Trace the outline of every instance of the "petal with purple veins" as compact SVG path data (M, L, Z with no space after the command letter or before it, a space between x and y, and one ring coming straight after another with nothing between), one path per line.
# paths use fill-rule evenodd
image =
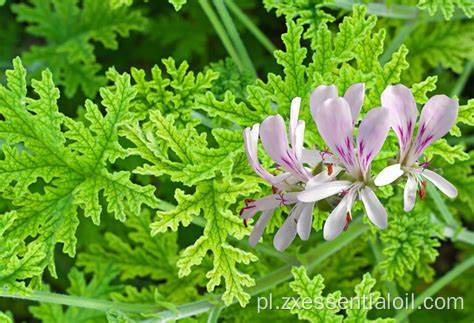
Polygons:
M423 108L419 121L418 133L412 147L407 165L409 166L413 164L430 144L445 135L456 122L458 111L458 102L444 95L437 95L430 98Z
M359 126L359 129L357 139L357 154L362 173L365 175L369 168L371 162L381 149L386 138L390 127L388 108L378 108L376 109L372 109L367 113Z
M400 149L400 162L404 159L409 149L413 134L415 124L418 113L415 101L411 90L402 84L392 86L388 86L383 92L381 96L381 101L382 107L388 108L390 112L390 124L399 139Z
M260 136L265 150L272 159L302 181L306 181L310 176L296 155L294 151L289 148L285 127L283 119L280 115L275 115L266 118L262 123L260 127Z
M350 171L356 167L355 163L353 143L353 127L351 114L349 104L342 98L334 98L326 100L318 109L315 118L315 119L318 130L320 134L333 153L335 153L347 168Z

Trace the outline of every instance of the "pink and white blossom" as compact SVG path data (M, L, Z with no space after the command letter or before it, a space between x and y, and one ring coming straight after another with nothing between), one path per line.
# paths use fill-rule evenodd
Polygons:
M289 133L290 142L289 143L283 118L279 115L268 116L262 123L245 129L243 134L248 161L256 173L272 185L274 194L269 195L256 200L246 200L246 204L239 215L246 221L261 211L262 214L255 224L249 239L250 246L256 245L263 233L276 208L288 205L294 205L285 221L274 237L273 244L277 250L283 251L291 244L297 233L303 241L308 239L311 230L313 214L314 203L299 202L296 198L296 194L303 189L304 185L317 185L329 181L338 174L341 169L336 167L330 174L323 172L313 177L312 168L322 161L324 155L318 151L305 149L303 145L305 122L298 119L301 99L297 98L292 100L290 116ZM278 175L272 174L262 167L258 158L258 143L259 137L266 152L283 172Z
M433 142L444 136L455 123L458 111L458 102L444 95L436 95L429 99L424 106L420 115L417 136L413 137L418 112L414 98L410 89L400 84L393 86L388 86L381 95L382 106L386 107L390 113L390 124L398 138L400 147L397 163L387 167L379 173L375 179L375 185L380 186L390 184L403 175L408 177L404 192L404 210L408 212L413 209L416 199L417 191L422 198L425 194L426 179L432 183L447 196L453 198L457 196L457 189L443 177L428 169L428 162L419 163L419 160L428 146Z
M297 195L297 200L306 203L315 202L337 194L341 195L342 199L329 216L324 226L323 235L326 240L331 240L335 238L346 228L351 219L351 211L353 203L358 199L362 200L367 214L371 222L383 230L387 225L387 213L373 191L368 185L371 179L370 172L371 162L381 149L390 128L388 110L384 108L371 109L366 115L358 128L358 133L355 143L353 137L354 125L359 115L364 96L364 84L354 84L348 89L343 97L337 97L337 88L333 85L328 86L322 85L315 89L311 96L311 112L320 134L332 152L336 163L347 172L347 179L334 181L308 187L302 192Z

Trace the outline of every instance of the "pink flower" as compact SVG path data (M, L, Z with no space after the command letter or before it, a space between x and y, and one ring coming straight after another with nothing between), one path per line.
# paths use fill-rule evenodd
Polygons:
M428 163L418 163L419 158L430 144L445 135L455 123L458 111L458 102L444 95L437 95L430 98L423 108L420 116L417 136L413 139L413 134L418 113L414 98L410 90L403 85L388 86L381 95L382 105L390 110L390 123L399 140L400 150L398 157L398 163L387 167L378 174L374 182L378 186L390 184L403 175L408 177L404 192L404 210L408 212L413 209L416 199L416 193L420 186L420 197L425 195L424 187L426 185L425 178L431 182L446 195L452 198L457 197L457 189L440 175L426 168Z
M390 128L388 110L384 108L378 108L370 110L362 121L358 129L358 133L354 147L353 135L354 125L359 115L364 96L364 84L354 84L348 89L343 97L337 97L337 89L334 85L326 86L322 85L315 89L311 96L311 112L320 134L335 156L340 166L344 168L349 176L348 180L339 180L324 184L310 186L297 195L297 200L306 203L315 202L336 194L342 194L343 198L328 218L324 226L323 235L326 240L331 240L338 236L347 226L351 219L351 212L352 206L356 199L361 199L364 205L367 214L371 222L383 230L387 225L387 215L384 208L368 184L370 180L370 168L371 162L381 149Z
M308 239L311 231L314 203L297 202L296 194L303 189L304 185L317 185L329 181L337 175L341 169L336 167L330 174L323 172L315 176L312 175L311 170L307 165L313 168L322 160L321 153L316 150L307 150L303 146L305 123L298 119L301 99L297 97L292 100L289 129L290 144L289 145L283 118L279 115L268 116L261 125L257 124L250 128L246 128L243 133L247 157L250 164L256 173L272 185L274 194L263 197L257 200L247 200L245 206L241 211L241 217L246 221L259 212L263 212L256 223L249 238L250 245L256 245L276 208L287 205L295 205L274 238L273 245L278 250L283 251L291 244L297 233L303 241ZM258 159L258 140L259 136L267 153L284 173L277 175L273 175L263 168Z

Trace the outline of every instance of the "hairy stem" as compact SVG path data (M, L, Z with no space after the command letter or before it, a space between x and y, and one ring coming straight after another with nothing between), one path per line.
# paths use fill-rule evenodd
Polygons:
M410 305L407 309L402 310L395 318L398 322L409 315L418 308L418 306L422 305L425 299L434 295L453 280L460 275L465 271L474 265L474 256L472 256L465 260L460 264L446 274L435 282L429 287L415 298L414 303Z

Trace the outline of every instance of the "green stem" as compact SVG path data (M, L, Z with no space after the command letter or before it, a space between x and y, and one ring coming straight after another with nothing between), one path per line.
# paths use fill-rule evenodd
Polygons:
M466 64L461 75L459 77L453 88L451 93L451 97L459 96L463 90L468 79L471 73L472 69L474 65L474 61L470 61L466 63Z
M228 7L232 12L240 21L254 36L272 55L277 48L267 37L248 17L234 2L233 0L225 0Z
M213 0L214 4L221 19L224 24L226 29L234 44L242 60L246 67L253 75L256 79L257 75L255 69L246 49L231 17L225 5L223 0Z
M207 0L198 0L203 10L216 31L228 53L241 71L244 67L241 62L237 53L225 31L225 30L214 11Z
M150 313L160 309L160 306L152 304L137 304L114 302L108 300L67 295L43 291L34 291L28 294L23 295L19 294L13 294L3 291L0 292L0 297L5 297L25 300L56 304L78 307L102 311L118 310L130 313Z
M103 311L118 310L128 313L137 313L154 314L157 318L149 319L142 322L154 322L172 320L176 320L204 313L224 305L220 299L221 295L213 295L206 298L208 299L186 304L180 305L170 310L156 312L161 307L158 305L144 304L132 304L116 302L105 300L60 294L42 291L34 291L26 295L11 294L6 292L0 292L0 297L6 297L57 304L72 306ZM324 242L318 247L304 255L300 263L305 265L309 271L333 254L347 245L369 229L359 218L352 224L347 232L338 239L328 242ZM273 272L257 280L256 286L246 289L248 293L253 296L269 289L291 278L291 269L294 264L286 264Z
M443 234L444 236L449 238L453 241L459 241L473 245L474 245L474 232L472 232L463 227L453 227L445 225L443 229ZM431 214L431 220L435 223L442 224L440 220L433 214Z
M406 317L418 308L418 306L422 305L425 299L434 295L444 287L465 271L474 265L474 256L472 256L465 260L460 264L446 274L435 282L429 287L415 298L414 303L406 309L400 311L395 318L395 320L399 321Z
M392 55L400 46L403 42L413 31L416 27L418 23L416 20L414 20L407 23L401 28L400 29L396 35L389 44L380 59L380 63L383 65L389 61Z
M207 323L217 323L221 312L223 308L222 306L215 306L210 312L208 318Z
M445 223L453 227L458 229L459 225L456 221L451 213L448 209L445 203L438 192L431 183L428 183L426 189L430 196L432 198L441 214L444 219Z
M302 256L300 264L305 266L310 273L314 268L336 252L340 250L368 230L368 226L359 218L353 222L346 233L340 236L336 240L323 242L319 246ZM181 319L211 310L216 306L222 306L223 304L217 300L220 295L218 295L210 301L201 301L178 306L173 310L168 310L157 313L157 319L142 321L147 323ZM248 288L246 292L253 296L263 292L279 284L292 278L291 271L292 265L288 264L257 280L256 285L250 288Z

